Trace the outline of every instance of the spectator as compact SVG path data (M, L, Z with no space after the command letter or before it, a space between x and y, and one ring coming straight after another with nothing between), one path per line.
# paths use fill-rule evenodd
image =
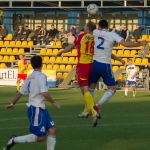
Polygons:
M129 33L129 31L126 26L122 26L121 35L121 36L125 41L130 40Z
M45 45L46 43L46 36L47 32L45 28L43 27L41 27L41 28L38 35L37 42L38 45Z
M144 28L137 25L136 28L133 33L133 36L136 42L141 38L142 33L144 29Z
M5 36L7 35L7 31L5 26L3 25L1 25L0 28L0 40L4 40Z
M22 38L20 39L24 40L27 40L31 32L31 29L29 29L29 26L25 26L25 28L23 32Z
M68 34L68 44L73 44L75 40L75 35L71 32L69 33Z
M18 27L18 28L14 35L13 39L15 40L19 40L20 41L22 37L23 33L23 26L21 25L19 26Z
M76 35L76 26L71 25L70 28L70 32L73 34L71 35Z

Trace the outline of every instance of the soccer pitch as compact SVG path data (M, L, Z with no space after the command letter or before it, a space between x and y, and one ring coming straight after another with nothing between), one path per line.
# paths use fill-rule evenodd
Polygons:
M124 98L123 92L119 91L109 102L108 104L104 105L103 110L102 118L96 128L92 128L92 119L83 119L77 118L77 114L80 113L83 107L83 99L81 95L79 90L75 89L63 90L49 90L49 91L53 97L61 104L62 107L59 111L47 103L47 107L49 110L56 124L57 128L57 141L56 150L150 150L150 92L137 92L137 97L133 98L131 94L128 98ZM26 96L22 98L13 111L6 112L4 108L4 105L11 100L15 93L15 88L11 87L0 87L0 150L5 145L8 139L12 135L23 135L28 133L28 121L26 113L27 108L25 104L28 101ZM41 143L25 144L18 144L11 149L13 150L46 150L46 141ZM95 100L97 100L100 95L102 95L103 91L95 91Z

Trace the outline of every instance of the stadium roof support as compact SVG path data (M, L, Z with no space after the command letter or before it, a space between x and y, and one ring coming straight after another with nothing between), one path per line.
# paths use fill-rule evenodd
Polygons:
M0 0L0 8L66 8L64 9L71 8L86 8L88 4L93 3L97 4L99 8L150 8L150 0L92 0L92 3L91 0Z

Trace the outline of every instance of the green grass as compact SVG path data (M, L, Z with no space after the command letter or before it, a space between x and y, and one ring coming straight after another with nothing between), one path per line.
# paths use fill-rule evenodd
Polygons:
M50 90L51 95L63 106L60 110L56 109L49 104L47 106L52 115L57 127L57 143L56 150L150 150L150 93L146 92L138 92L136 98L134 98L130 95L128 98L124 98L123 92L119 92L110 100L108 104L104 105L103 110L103 117L100 123L97 128L91 128L92 119L81 119L77 118L77 114L80 113L83 107L83 102L82 97L79 90L73 89L68 90ZM0 88L0 150L5 145L9 137L13 134L19 135L23 135L28 133L28 121L26 113L26 107L27 97L23 97L20 101L16 106L14 110L10 112L5 111L4 107L7 102L9 102L15 93L15 88L11 87ZM17 144L12 150L46 150L46 144L44 141L43 143L23 144ZM95 91L95 98L96 100L102 95L103 91Z

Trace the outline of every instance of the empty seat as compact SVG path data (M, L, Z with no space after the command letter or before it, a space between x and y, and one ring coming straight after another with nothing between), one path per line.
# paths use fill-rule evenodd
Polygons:
M66 68L67 70L71 70L72 69L72 65L67 65Z
M5 55L3 58L4 61L8 61L9 60L9 56Z
M13 48L13 52L14 54L18 54L19 50L18 52L18 48Z
M63 78L66 78L68 75L68 73L64 73L63 76Z
M9 54L13 53L13 52L12 48L7 48L7 53Z
M10 46L15 46L16 45L15 41L10 41Z
M124 60L126 64L128 63L128 59L126 58L122 58L122 60Z
M24 48L20 48L19 50L19 54L24 54Z
M78 63L78 57L76 57L75 62L76 63Z
M49 62L49 58L50 57L46 56L43 58L43 62Z
M77 49L73 49L72 52L72 54L77 55Z
M28 46L28 45L27 41L22 41L22 46Z
M112 69L114 72L118 70L119 67L117 66L113 66Z
M148 35L142 35L142 40L148 40Z
M9 60L12 61L16 60L15 59L15 56L10 56Z
M5 63L1 63L0 66L0 68L6 68L7 67Z
M117 55L119 56L123 55L123 50L118 50Z
M16 46L21 46L21 41L16 41Z
M52 49L47 49L46 55L47 54L52 54Z
M60 72L59 71L56 75L57 78L63 78L63 74Z
M69 62L75 62L75 58L73 57L69 57Z
M117 51L116 50L112 50L112 54L116 55L117 53Z
M137 64L141 64L141 60L142 62L141 58L136 58L134 63Z
M53 68L52 64L48 64L47 67L47 69L53 69Z
M45 48L41 48L40 53L41 54L46 54L46 49Z
M55 57L50 57L49 62L55 62Z
M130 56L130 50L125 50L124 53L124 55L128 56L129 54Z
M53 53L55 56L58 52L58 49L53 49Z
M65 65L61 65L59 66L60 70L65 70Z
M56 47L61 47L61 42L59 41L58 40L55 44Z
M28 46L33 46L33 44L34 46L33 41L29 41L28 44Z
M111 63L114 64L115 62L115 60L113 59L111 59Z
M54 70L58 70L59 69L59 65L57 64L56 63L53 67Z
M115 64L121 64L121 62L117 60L115 60Z
M56 60L57 63L62 62L62 57L57 57Z
M0 53L6 53L7 52L6 48L1 48L1 52Z
M3 43L4 46L9 46L9 41L4 41L4 45Z
M47 68L46 64L43 64L42 67L43 71L44 70Z
M0 56L0 60L3 60L3 56L1 54Z
M5 40L12 40L13 36L13 34L9 34L11 33L7 34L7 37L6 35Z
M149 63L148 60L148 58L143 58L142 60L142 64L144 64L144 65Z
M125 70L125 66L120 66L120 70L121 69Z
M0 46L3 46L3 41L0 41Z
M68 62L68 57L63 57L62 62Z
M130 56L131 55L133 56L137 54L137 51L135 50L131 50Z

